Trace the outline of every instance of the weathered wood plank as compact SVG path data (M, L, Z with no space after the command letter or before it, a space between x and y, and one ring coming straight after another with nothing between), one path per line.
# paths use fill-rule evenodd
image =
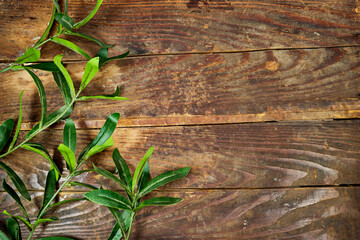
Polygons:
M313 185L360 184L360 176L358 172L360 165L360 138L359 134L360 126L360 121L336 121L330 122L267 123L177 127L137 128L118 128L114 134L114 145L128 162L132 173L147 150L152 144L156 149L150 161L151 175L155 176L163 172L189 166L191 171L188 177L166 186L166 188L237 188L280 187ZM49 163L37 155L23 150L19 150L4 159L24 180L30 189L39 189L43 186L47 172L50 167ZM65 164L56 146L62 142L62 130L53 130L43 133L33 141L43 143L61 167L65 169ZM94 157L93 162L98 166L114 172L114 164L111 158L112 148ZM78 148L77 155L96 135L98 130L79 130L78 135ZM92 173L88 173L83 176L79 176L78 180L97 185L101 183L110 188L117 188L114 184ZM89 160L84 169L92 167ZM0 177L4 178L4 172L0 171Z
M82 31L116 45L111 53L116 54L129 50L135 55L146 54L196 52L210 52L286 48L299 48L353 45L359 45L360 41L358 37L360 25L360 6L358 0L303 1L253 0L247 1L233 0L229 1L219 0L173 0L169 1L157 0L138 0L129 2L124 0L106 0L103 4L98 13L86 26ZM34 0L0 1L0 49L1 55L0 60L14 60L27 47L36 42L36 38L40 37L50 18L52 5L51 1ZM95 5L94 1L73 0L70 4L70 15L77 21L85 17ZM56 54L63 53L67 59L81 59L80 56L52 44L48 44L44 49L43 59L52 59ZM79 45L94 55L98 49L91 43L80 40Z
M180 197L184 199L181 203L170 207L156 207L142 210L137 217L132 234L132 239L358 239L360 235L358 227L360 223L358 203L360 199L360 188L310 188L255 190L225 190L205 191L157 192L153 196L166 196ZM88 202L80 202L75 204L60 207L53 213L48 216L56 215L60 217L61 222L48 224L45 228L40 228L35 237L40 237L50 235L59 235L73 237L80 239L105 239L112 229L113 218L107 209ZM10 198L0 192L0 206L12 213L21 213ZM25 203L26 207L30 207L32 211L31 216L35 215L41 201L41 194L33 193L37 196L31 204ZM65 198L79 197L83 194L68 193ZM0 225L4 225L6 216L0 215Z
M122 116L120 122L121 126L148 125L170 125L249 122L267 121L354 118L360 118L359 101L360 77L360 64L357 48L333 48L328 49L269 51L248 53L189 55L131 58L105 66L88 86L85 93L89 95L108 94L112 93L117 85L121 86L123 96L130 98L130 101L102 101L78 102L72 115L73 120L79 120L79 126L97 127L103 124L93 120L104 120L111 112L120 112ZM10 118L16 118L18 110L18 94L26 88L23 98L23 129L27 129L40 118L41 113L37 90L30 76L24 71L2 73L0 85L1 93L0 100L6 107L0 108L0 121ZM38 72L39 77L43 80L48 98L48 110L55 110L62 105L61 96L51 74L46 72ZM85 63L69 64L69 71L78 87L80 83Z

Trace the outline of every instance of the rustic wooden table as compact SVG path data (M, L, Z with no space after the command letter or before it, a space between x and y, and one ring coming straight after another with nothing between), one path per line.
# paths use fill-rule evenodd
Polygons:
M79 149L84 146L96 135L106 116L113 112L121 112L121 119L115 132L115 145L133 169L151 144L156 148L150 161L151 175L187 166L192 166L189 177L168 185L152 195L160 196L164 194L184 198L181 203L170 207L156 207L142 211L137 218L131 239L360 239L360 120L360 37L360 2L356 0L309 1L271 0L228 1L224 0L105 0L99 11L87 25L86 32L116 46L110 51L109 56L131 50L130 57L104 67L87 89L87 94L112 93L118 84L121 88L121 95L132 100L119 102L105 101L80 102L76 104L72 117L78 127ZM0 1L0 68L11 62L40 36L51 16L52 2L41 0ZM84 239L104 239L111 231L114 221L108 209L88 202L80 202L55 210L62 222L52 223L38 230L36 236L62 235ZM23 99L23 137L40 116L40 105L35 85L25 71L2 73L0 83L1 98L0 121L18 116L18 94L26 87ZM35 213L40 204L42 191L49 164L34 154L19 150L4 160L24 178L35 200L27 205ZM85 62L79 55L49 43L42 50L42 61L51 61L56 54L64 54L66 62L77 62L68 69L79 87ZM38 136L34 141L43 142L58 163L63 164L56 146L61 142L62 126L58 125ZM46 87L50 111L61 106L61 98L50 73L37 72ZM96 1L70 0L70 14L76 21L84 18L93 7ZM96 165L112 170L111 149L93 158ZM115 186L94 174L89 174L81 180L116 190ZM0 209L6 208L16 213L15 203L0 190ZM87 190L77 187L63 191L61 197L80 196ZM95 44L81 40L77 44L93 55L99 50ZM0 214L0 225L4 225L6 216ZM0 171L0 179L6 176Z

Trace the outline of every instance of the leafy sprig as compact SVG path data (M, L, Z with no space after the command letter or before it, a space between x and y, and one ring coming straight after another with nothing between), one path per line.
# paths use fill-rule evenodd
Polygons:
M87 199L98 204L106 206L110 211L116 220L116 223L110 236L108 239L121 239L122 236L125 240L129 239L131 231L131 226L138 211L145 207L152 206L163 206L175 204L181 201L181 198L165 197L158 197L152 198L142 201L142 198L154 190L172 181L185 177L190 172L190 167L187 167L172 171L165 172L150 180L149 165L149 159L153 152L153 147L151 147L144 156L138 165L132 177L131 176L128 165L122 157L117 149L114 150L112 157L119 176L118 177L106 170L97 167L93 165L95 172L117 183L125 190L126 196L111 190L101 189L92 190L84 195ZM121 214L120 210L123 210Z
M34 66L28 66L28 64L36 62L40 59L41 54L40 50L43 45L49 42L61 45L83 56L85 59L90 60L91 58L89 54L74 43L59 36L73 36L85 39L93 42L101 46L101 53L99 55L100 60L99 63L99 68L107 61L115 59L121 59L125 57L129 54L129 51L123 54L109 58L107 58L108 49L115 45L107 44L96 38L80 32L77 30L83 26L93 18L102 4L103 0L98 0L92 11L85 18L78 22L75 22L68 14L68 1L66 0L65 3L64 12L61 12L61 9L58 0L52 0L54 5L51 18L47 27L42 35L36 43L31 47L27 48L23 55L19 57L16 61L9 66L1 70L0 73L10 70L16 70L23 69L25 63L28 69ZM56 22L58 25L56 33L50 37L48 35ZM105 55L106 53L106 57L102 57ZM48 70L47 68L42 70Z
M64 17L59 20L60 12L60 7L57 0L53 0L54 8L50 22L44 33L33 47L29 47L15 62L8 67L0 71L0 73L10 70L26 70L33 80L38 90L41 106L41 117L39 123L32 128L27 135L24 141L16 145L19 132L21 127L22 117L22 96L24 91L20 92L19 101L20 108L18 120L14 136L10 138L14 127L14 119L9 119L3 122L0 126L0 152L7 148L0 156L2 158L21 148L34 152L40 155L50 162L51 168L47 178L43 206L35 223L31 224L26 211L16 191L4 180L2 185L5 191L18 203L26 218L19 216L13 216L6 212L3 213L10 216L8 223L8 231L11 239L20 237L12 234L17 228L17 220L21 221L28 227L31 232L41 223L54 220L41 218L48 208L54 196L56 196L63 186L54 194L54 188L61 175L61 172L44 146L38 143L34 143L30 142L32 138L58 121L69 117L73 109L75 102L95 98L99 99L126 100L124 97L119 97L119 88L117 87L115 94L111 95L85 96L79 96L94 77L104 62L108 61L107 54L108 48L113 46L103 43L97 39L74 31L68 27L64 28L64 24L63 19L67 18L68 1L65 1ZM79 90L76 93L72 79L61 61L62 55L56 55L53 62L48 62L36 63L40 58L41 54L40 50L41 46L50 41L57 43L85 56L88 60ZM57 110L49 114L47 107L46 93L42 82L36 74L31 70L38 69L52 72L54 79L58 86L64 100L64 105ZM68 165L71 177L82 173L77 170L87 158L91 157L87 151L85 155L86 159L81 158L76 164L72 155L68 155L67 147L74 151L75 147L69 138L65 138L69 133L69 125L73 126L71 131L74 132L74 123L68 119L64 129L68 131L64 136L64 144L59 147L59 151L66 156L66 161ZM73 35L91 40L103 47L98 56L92 58L83 50L70 41L60 38L60 34L67 35ZM20 195L27 200L31 200L30 195L24 183L18 175L5 163L0 160L0 166L6 173ZM86 18L76 24L76 29L88 22L94 16L102 1L97 1L95 8ZM103 150L107 147L111 146L112 142L106 141L107 146L94 144L87 148L92 155ZM105 124L106 132L115 130L113 121L118 120L118 114L109 116L113 119ZM48 36L56 21L58 24L58 29L56 34L50 38ZM127 53L110 59L120 59L126 56ZM110 123L111 128L107 128Z
M0 157L2 158L21 148L37 153L48 161L51 166L46 178L45 188L42 205L35 220L31 221L21 198L31 201L29 192L21 178L6 164L0 160L0 167L4 170L15 187L15 190L4 179L2 184L3 188L18 205L23 212L23 216L13 215L4 209L3 213L9 216L6 225L8 236L0 230L0 239L22 239L18 221L22 222L30 231L29 240L32 236L35 230L40 224L60 220L56 217L44 217L48 209L71 202L89 200L107 207L116 219L116 223L108 239L129 239L131 227L137 212L146 206L160 206L178 203L181 198L159 197L142 200L145 195L169 182L185 177L191 168L184 168L164 173L150 180L149 165L149 159L153 151L152 146L140 162L132 177L127 164L116 148L113 153L113 158L119 178L108 171L95 166L90 170L80 170L81 165L92 156L113 145L113 140L111 136L115 129L120 116L119 113L110 114L96 138L86 146L76 159L75 155L76 143L76 130L74 122L69 118L73 109L75 102L94 99L127 100L119 95L120 91L118 86L112 95L81 96L82 92L91 81L102 66L111 60L122 59L128 56L129 52L113 57L108 57L108 51L113 45L107 44L91 36L78 32L79 28L85 25L97 12L103 0L98 0L93 10L82 20L76 23L68 14L68 0L64 0L64 9L63 13L57 0L52 0L54 5L50 21L43 34L33 47L29 47L22 56L9 66L1 70L0 73L10 70L26 70L33 80L38 90L41 106L41 116L39 122L29 131L22 143L16 144L22 121L22 100L23 90L19 96L19 114L14 136L10 138L14 127L14 119L9 119L0 124L0 151L6 150ZM38 62L41 55L40 48L49 41L66 47L84 57L87 61L79 89L76 91L72 78L61 61L63 56L59 55L55 56L53 62ZM64 158L69 174L57 189L59 178L63 177L60 170L45 147L39 143L29 142L32 138L55 123L63 119L67 119L63 131L63 143L57 148ZM37 69L51 72L64 100L64 105L55 111L48 114L46 94L42 81L33 71ZM89 184L74 181L70 179L89 171L93 171L116 182L125 190L126 196L113 191L95 187ZM65 186L80 186L89 188L93 190L85 194L83 198L76 198L53 203L56 197ZM64 35L69 35L82 38L97 43L101 48L93 59L88 53L72 42L60 37ZM68 240L71 238L61 237L46 237L39 240ZM56 23L58 24L56 33L52 36L47 37Z
M60 220L56 217L44 217L48 209L70 202L85 200L84 198L80 199L77 198L63 201L52 204L54 200L63 188L69 185L70 181L73 177L84 173L84 171L80 170L82 164L94 154L102 151L112 146L112 135L115 129L120 116L120 113L114 113L109 116L95 139L86 146L84 150L86 153L79 157L78 161L75 160L76 136L76 130L74 122L69 118L66 122L63 132L63 143L59 145L59 149L66 161L69 174L57 190L56 186L59 180L55 169L50 170L47 175L42 205L38 213L37 217L34 221L30 221L28 214L19 196L14 189L3 180L2 187L15 201L21 209L25 217L10 214L4 209L3 214L9 215L7 231L11 239L18 239L13 236L21 236L18 220L25 224L30 232L28 239L30 239L38 226L43 223L56 221ZM20 186L27 192L26 186L21 181ZM6 234L0 231L0 236L4 235ZM8 240L8 238L3 237L2 239ZM30 196L26 199L30 201ZM86 186L91 186L87 184L83 184ZM98 141L99 138L103 141ZM73 157L69 157L70 154ZM12 174L9 175L11 178Z

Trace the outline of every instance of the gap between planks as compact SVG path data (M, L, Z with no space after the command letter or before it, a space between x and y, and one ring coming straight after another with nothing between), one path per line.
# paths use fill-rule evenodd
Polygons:
M172 53L160 53L148 54L130 55L125 58L129 59L131 58L133 59L146 57L167 56L190 55L225 54L249 53L255 52L278 51L302 50L310 50L323 49L346 48L359 48L360 46L360 45L356 44L354 45L347 45L325 46L319 46L311 47L307 46L303 47L273 48L249 49L240 50L218 51L204 51L206 52L199 51L195 51ZM67 63L72 63L87 62L84 60L65 60L62 62ZM14 63L14 60L2 59L0 59L0 64ZM51 62L48 60L41 60L41 59L35 63L44 62Z
M347 105L348 109L344 110L339 109L323 111L296 112L278 111L271 113L267 112L256 114L221 115L199 116L190 116L166 117L155 117L130 119L119 119L117 127L118 128L149 127L162 127L185 126L197 126L233 124L263 123L274 122L284 122L307 121L318 121L345 120L349 119L354 120L360 119L359 101L356 99L353 104ZM77 129L99 129L102 127L106 120L73 120ZM31 128L38 122L28 122L26 123L22 123L21 130L26 131L33 129ZM64 125L64 121L52 125L49 129L63 129Z
M360 183L358 184L346 184L324 185L316 185L290 186L268 187L248 187L226 188L176 188L162 189L160 190L156 189L152 191L155 192L185 192L206 191L234 191L267 190L277 190L282 189L280 190L307 189L315 189L338 188L342 189L349 188L359 188L360 190ZM91 190L87 190L77 189L75 190L71 190L61 191L62 195L63 194L85 193ZM36 190L31 190L31 189L27 191L34 193L37 192L42 192L44 191ZM0 193L5 193L5 191L0 189ZM114 189L110 189L108 190L113 190L114 192ZM120 192L124 192L121 189Z

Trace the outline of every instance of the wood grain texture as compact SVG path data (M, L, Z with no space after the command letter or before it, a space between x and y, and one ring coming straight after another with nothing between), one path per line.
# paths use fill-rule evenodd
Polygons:
M117 54L130 50L133 55L193 52L216 52L246 50L285 48L298 48L359 45L360 41L358 37L360 24L360 6L358 0L306 1L251 0L246 2L238 0L173 0L169 1L157 0L138 0L134 1L116 0L105 0L96 16L81 31L99 38L108 43L117 44L111 54ZM34 0L0 1L0 33L2 37L0 41L1 60L15 60L25 48L36 42L37 38L41 36L50 18L52 5L51 1ZM77 21L86 17L96 3L94 1L72 0L70 6L70 15ZM63 53L67 59L82 59L81 56L49 43L44 49L43 59L52 59L56 54ZM78 44L94 56L97 50L92 43L79 40Z
M130 98L130 101L98 101L78 102L72 115L80 127L99 127L103 122L97 123L96 120L103 120L113 112L121 112L120 126L148 125L174 125L251 122L268 121L355 118L360 117L360 102L359 98L360 86L360 66L357 48L332 48L330 49L296 50L270 51L245 53L209 54L131 58L105 66L88 86L84 94L95 95L112 93L117 85L122 89L121 95ZM0 108L0 121L10 118L16 118L18 110L18 95L23 89L27 89L23 96L23 129L30 129L32 123L38 121L41 113L37 90L30 76L24 71L3 73L0 88L4 89L0 97L6 108ZM58 89L50 73L44 72L37 72L44 84L48 98L48 111L58 109L63 103ZM77 87L80 83L85 63L68 64L69 71ZM90 122L81 122L86 119Z
M114 145L129 163L131 172L134 172L137 165L149 147L154 146L155 150L150 162L151 175L154 177L163 172L189 166L191 167L191 172L186 178L166 186L166 188L247 188L347 184L358 184L360 180L358 172L360 165L360 138L358 133L360 129L360 121L336 121L334 122L268 123L175 127L137 128L121 128L116 130L114 134ZM49 163L43 158L24 150L19 150L4 159L24 180L30 189L37 190L41 189L45 181L46 174L50 167ZM62 131L58 130L44 132L32 142L40 142L44 144L61 168L65 168L65 164L57 148L62 138ZM99 167L114 171L114 164L111 158L112 148L94 157L93 162ZM98 130L80 130L78 134L77 155L96 135ZM114 184L94 174L88 173L78 177L77 180L97 185L103 184L110 188L117 188ZM83 169L92 168L90 160ZM0 177L4 177L5 173L0 170ZM64 171L64 177L68 172Z
M246 190L184 191L157 192L151 196L167 196L180 197L184 199L181 203L170 207L155 207L142 210L137 217L132 234L132 239L325 239L358 239L360 235L358 227L360 223L359 212L360 188L299 188L298 189ZM48 224L45 228L39 228L35 237L41 237L49 235L59 235L71 237L78 239L105 239L110 232L114 221L110 213L106 208L87 202L79 202L70 206L68 205L57 209L47 216L59 216L61 222ZM20 213L12 200L0 192L0 205L13 214ZM41 194L36 192L32 194L36 197L31 204L24 204L32 209L31 217L35 215L41 201ZM74 197L81 197L83 194L69 193L61 196L68 199ZM6 216L0 214L0 224L4 224Z
M110 94L120 85L122 95L132 100L119 102L105 101L78 102L72 115L78 128L78 154L95 136L109 114L119 111L122 116L114 136L115 145L129 164L131 173L148 148L155 145L155 151L150 161L151 176L190 165L191 171L187 177L167 185L151 195L181 197L184 201L172 207L153 207L139 213L131 239L360 239L360 178L359 172L360 166L360 119L360 0L300 1L274 0L131 0L105 0L99 12L81 31L117 46L110 50L110 56L131 50L131 57L105 66L84 93L89 95ZM0 70L19 56L40 37L50 18L52 4L50 0L0 1ZM61 221L39 228L34 239L50 235L59 235L83 239L106 239L115 221L107 209L88 202L79 202L54 209L48 216L59 216ZM40 118L40 105L35 85L25 71L2 73L0 83L0 123L9 118L17 118L19 93L24 89L23 106L24 112L21 139ZM33 219L41 205L45 178L50 165L44 158L24 150L19 150L4 159L24 180L33 198L32 203L23 201ZM85 64L83 57L50 42L42 48L42 61L51 61L56 54L64 54L76 87L80 84ZM45 145L66 176L65 163L57 149L62 139L63 122L35 137L34 141ZM45 86L50 112L62 105L61 96L50 73L37 71ZM95 5L95 0L70 0L70 15L77 21L85 17ZM0 187L0 229L4 229L6 218L1 212L5 209L14 214L21 212L12 199ZM119 187L92 172L73 179L118 191ZM112 147L91 159L97 166L113 171L114 165L111 159ZM59 200L82 196L85 188L73 187L62 192ZM100 49L95 44L82 40L71 38L93 56ZM6 178L5 173L0 169L0 180ZM84 167L91 168L91 160Z

